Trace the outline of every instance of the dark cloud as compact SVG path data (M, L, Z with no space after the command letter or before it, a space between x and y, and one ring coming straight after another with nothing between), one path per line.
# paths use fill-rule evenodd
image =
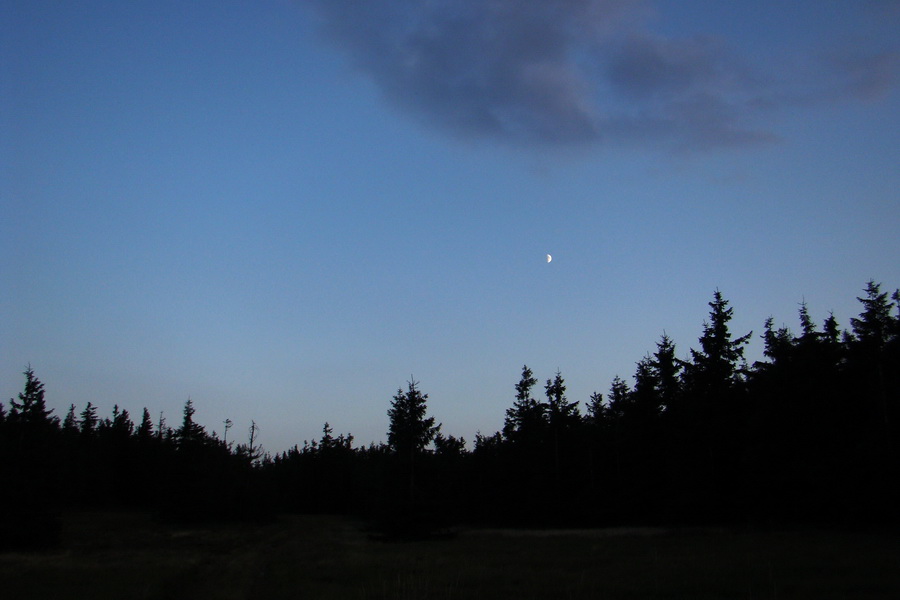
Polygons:
M638 98L662 94L670 96L715 84L727 70L729 65L725 64L719 43L709 37L675 41L643 36L639 38L633 36L613 52L609 60L608 76L611 83L632 96Z
M346 0L307 0L321 16L325 30L396 107L454 135L487 138L514 143L553 145L591 144L602 140L622 141L651 140L693 150L771 142L776 136L763 125L765 112L788 105L830 100L837 96L874 97L892 87L897 69L896 56L890 53L840 54L819 62L817 72L805 80L792 74L765 76L731 53L725 40L709 37L675 39L653 34L649 28L650 5L642 0L383 0L375 3Z
M572 61L573 35L581 20L615 14L617 1L605 9L600 3L587 1L550 2L404 1L361 3L325 0L316 3L331 34L349 51L355 63L373 78L391 101L451 131L464 134L554 143L568 143L594 139L598 136L588 83Z
M900 64L900 52L877 52L866 54L862 54L852 49L847 49L840 53L833 53L825 59L825 69L836 76L838 83L834 91L834 95L863 100L874 100L884 97L896 83Z

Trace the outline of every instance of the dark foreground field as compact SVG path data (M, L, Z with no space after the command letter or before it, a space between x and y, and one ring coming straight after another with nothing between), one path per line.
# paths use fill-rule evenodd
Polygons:
M389 543L374 540L351 520L335 517L286 517L269 525L236 525L183 528L160 524L147 515L132 513L77 513L64 516L63 543L55 552L38 554L0 553L0 580L5 598L65 598L378 599L667 598L718 599L801 598L900 598L900 539L890 534L823 531L652 530L647 529L523 532L504 530L468 530L448 539L415 542Z

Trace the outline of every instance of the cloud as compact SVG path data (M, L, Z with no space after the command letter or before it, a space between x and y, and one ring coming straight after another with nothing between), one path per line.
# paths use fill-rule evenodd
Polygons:
M896 85L900 60L900 53L893 51L884 51L865 54L850 48L838 53L833 53L824 59L825 69L836 76L837 82L833 94L837 97L870 101L882 98Z
M873 98L893 87L897 67L896 55L883 52L834 54L807 68L802 77L792 73L766 73L730 51L726 40L713 36L667 37L651 32L652 5L642 0L386 0L372 3L347 0L307 0L322 19L325 32L348 54L356 67L372 79L392 105L432 126L460 137L491 139L514 144L558 146L588 145L605 142L661 142L678 148L705 149L766 143L778 138L769 128L767 113L788 106L845 97Z

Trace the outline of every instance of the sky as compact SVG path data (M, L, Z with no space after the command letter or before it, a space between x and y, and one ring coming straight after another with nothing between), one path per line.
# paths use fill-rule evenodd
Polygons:
M500 430L524 364L543 382L561 370L571 401L585 402L619 375L628 380L665 331L685 359L698 340L716 288L732 303L734 335L755 332L747 358L759 359L764 319L796 329L800 301L820 324L832 311L843 328L860 312L856 298L871 278L893 291L900 283L900 2L892 0L556 0L435 0L79 1L0 1L0 399L20 393L29 363L46 387L47 404L60 416L91 401L107 417L116 403L138 420L144 406L176 427L189 397L200 423L221 437L225 418L236 423L228 438L242 440L255 419L263 446L274 453L319 437L325 421L360 444L386 440L391 397L413 377L445 433L468 439Z

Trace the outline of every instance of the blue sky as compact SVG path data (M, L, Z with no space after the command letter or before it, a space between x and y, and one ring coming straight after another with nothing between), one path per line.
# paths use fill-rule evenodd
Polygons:
M176 426L188 396L209 431L232 419L239 437L255 418L265 447L274 452L319 436L324 421L362 443L386 439L389 399L413 374L446 432L468 439L500 429L523 363L543 382L561 369L572 401L606 390L616 373L628 379L665 330L684 357L697 342L713 291L718 287L735 308L734 333L755 332L749 357L760 357L758 334L767 316L795 328L798 303L805 299L818 322L832 311L844 327L858 312L856 297L870 277L892 289L900 284L900 94L900 3L888 0L759 2L597 0L454 2L307 0L156 2L3 2L0 23L0 368L3 399L21 391L25 364L33 365L57 414L92 401L107 415L115 402L138 417L144 405Z

